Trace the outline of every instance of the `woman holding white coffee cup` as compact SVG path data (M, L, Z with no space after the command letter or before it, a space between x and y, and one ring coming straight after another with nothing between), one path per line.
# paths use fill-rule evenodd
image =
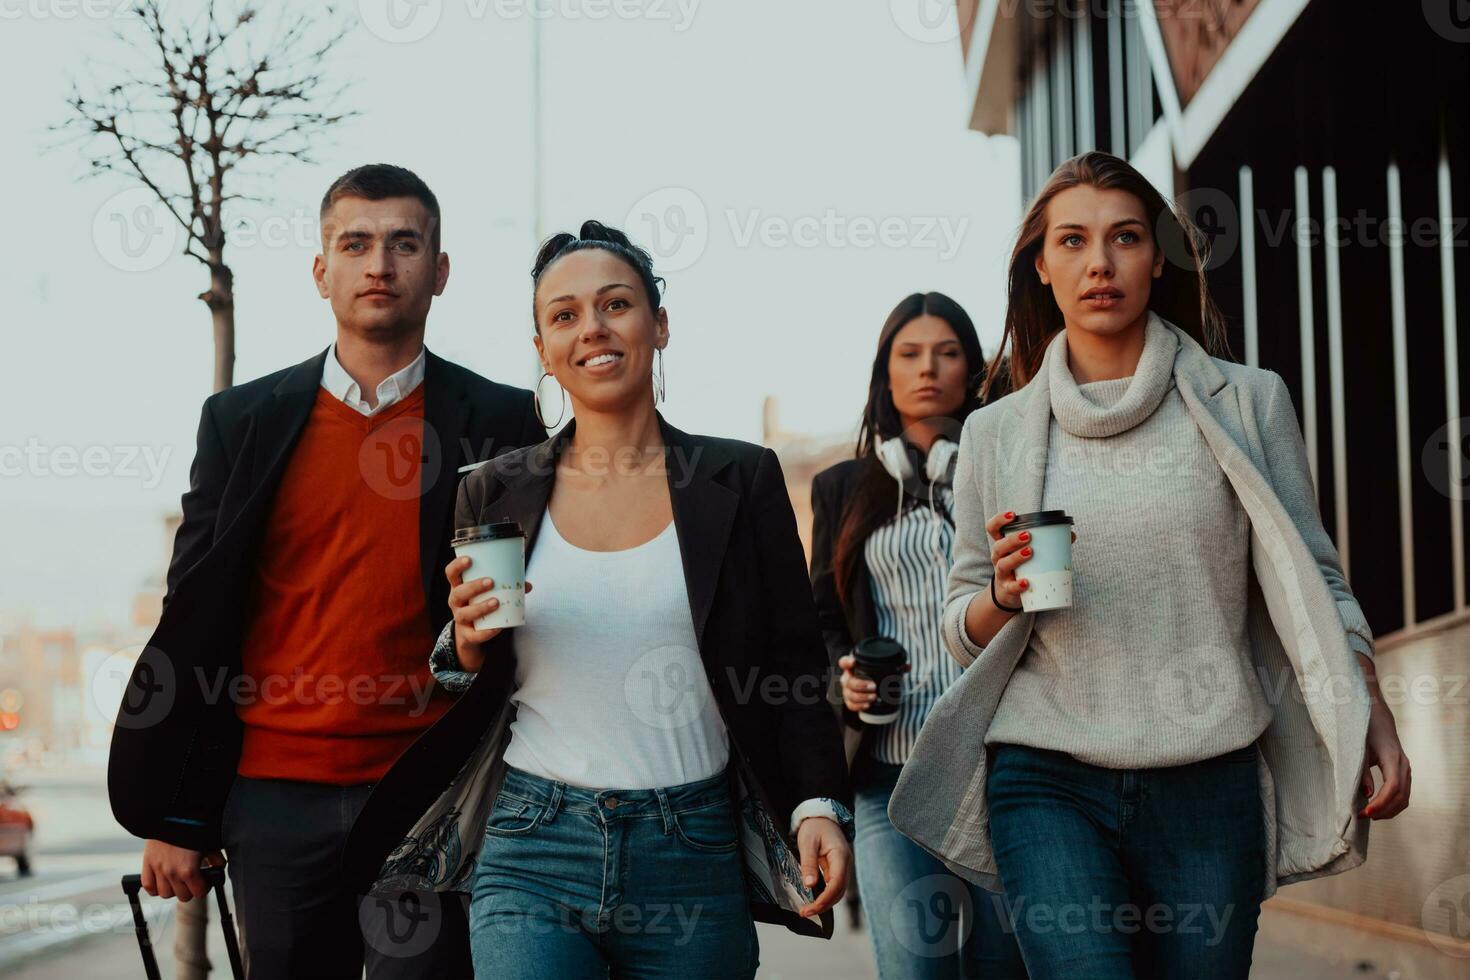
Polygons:
M534 344L545 373L564 390L554 415L537 392L543 424L554 430L570 402L574 417L550 440L494 458L465 477L457 497L457 539L466 549L525 536L525 577L539 582L519 625L481 629L500 604L484 592L514 584L475 576L469 554L448 565L454 618L430 657L436 679L461 698L398 762L377 787L354 831L347 861L377 867L374 895L406 889L467 893L475 974L497 978L652 974L750 978L758 965L756 917L806 935L829 936L850 865L851 804L838 727L822 697L827 666L795 520L778 461L771 450L733 440L686 434L668 424L656 408L666 389L663 359L670 329L649 255L616 230L591 221L542 245L533 270ZM514 545L495 544L499 558L514 559Z
M1005 337L989 372L994 380L1006 356L1013 391L970 416L962 434L956 476L956 555L943 616L944 640L966 674L923 734L889 805L893 824L924 846L1004 892L1014 908L1045 911L1053 924L1077 909L1079 929L1044 928L1036 915L1017 913L1018 938L1031 975L1048 977L1247 976L1260 904L1281 883L1348 870L1365 858L1367 820L1393 817L1408 804L1410 773L1390 711L1376 690L1370 631L1320 519L1305 449L1289 393L1278 374L1223 359L1223 324L1209 297L1194 230L1132 166L1111 155L1090 151L1059 166L1028 210L1011 261ZM1161 910L1177 925L1191 909L1215 916L1212 929L1136 928ZM1027 603L1033 561L1058 579L1047 602ZM1052 528L1066 518L1081 526L1074 555L1060 555Z

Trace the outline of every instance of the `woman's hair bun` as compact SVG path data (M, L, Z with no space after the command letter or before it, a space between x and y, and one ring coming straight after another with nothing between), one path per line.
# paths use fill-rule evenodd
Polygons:
M586 241L595 241L611 243L630 248L634 247L627 235L618 229L610 227L594 219L589 219L582 224L578 237Z

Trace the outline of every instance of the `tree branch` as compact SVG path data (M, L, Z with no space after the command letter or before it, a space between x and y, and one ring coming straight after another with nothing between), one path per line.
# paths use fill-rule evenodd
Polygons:
M282 13L268 24L251 0L210 0L188 20L173 15L162 0L136 0L113 34L144 62L132 72L109 67L109 83L72 81L68 117L49 129L63 143L84 143L85 177L119 173L149 189L186 233L184 252L213 267L221 264L227 225L224 210L231 202L264 202L262 197L226 190L228 180L267 177L281 159L310 161L310 150L324 133L360 113L336 107L346 88L327 90L323 62L352 27L328 5L323 11Z

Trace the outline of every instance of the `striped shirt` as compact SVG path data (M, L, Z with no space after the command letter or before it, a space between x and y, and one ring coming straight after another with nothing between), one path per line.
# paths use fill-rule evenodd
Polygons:
M948 486L934 486L934 510L927 500L877 528L866 540L864 554L870 575L878 635L896 640L908 653L911 669L906 678L896 720L885 726L874 726L870 736L874 759L891 764L904 764L926 718L937 699L964 670L946 651L941 634L941 618L953 543L952 492Z

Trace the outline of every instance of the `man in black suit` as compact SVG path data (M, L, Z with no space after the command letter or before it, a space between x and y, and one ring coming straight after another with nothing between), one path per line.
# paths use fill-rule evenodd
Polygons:
M361 902L338 867L342 843L376 778L451 702L431 682L427 657L448 616L446 577L459 468L546 438L529 392L492 382L430 353L423 345L427 312L448 281L449 259L440 249L438 202L420 178L399 167L372 164L346 173L331 186L322 203L322 248L313 275L336 320L336 343L310 360L206 398L159 624L133 671L118 715L108 771L113 814L128 831L146 840L141 878L149 894L190 900L206 893L200 869L226 853L251 977L360 976L365 959L371 976L470 976L462 908L412 905L408 926L373 921L383 910Z

